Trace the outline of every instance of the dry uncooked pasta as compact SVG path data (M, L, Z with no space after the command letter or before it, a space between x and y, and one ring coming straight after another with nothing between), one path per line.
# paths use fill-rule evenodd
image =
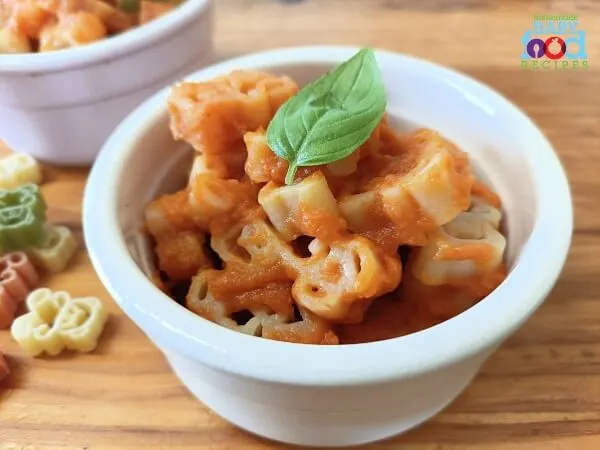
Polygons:
M83 352L93 351L97 346L99 338L108 319L108 313L101 301L95 297L72 298L67 292L61 291L54 292L46 288L41 288L31 292L26 301L29 312L17 318L13 323L11 329L12 336L27 353L33 356L37 356L45 352L50 355L56 355L67 349Z

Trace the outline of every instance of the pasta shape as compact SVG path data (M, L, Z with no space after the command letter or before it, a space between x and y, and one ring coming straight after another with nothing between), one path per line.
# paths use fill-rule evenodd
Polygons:
M186 82L175 86L172 90L168 100L172 134L176 139L185 140L197 151L206 155L228 153L242 145L240 151L244 151L243 146L243 133L255 130L261 127L266 128L278 108L298 90L297 85L287 77L278 77L266 73L251 71L234 71L229 75L217 78L212 81L193 83Z
M350 239L337 241L331 245L327 245L318 240L313 240L309 246L312 256L304 261L290 261L290 257L283 255L290 265L295 266L299 273L292 288L292 293L297 303L320 317L334 321L353 321L362 319L362 313L366 308L354 309L354 314L348 314L356 302L360 303L391 291L400 283L402 270L399 259L390 255L380 254L368 239L361 237L355 237Z
M385 179L381 184L380 190L384 205L384 209L393 221L404 226L403 220L406 212L410 210L411 219L417 215L416 208L420 208L428 218L432 219L434 226L439 226L449 222L461 212L469 207L470 199L470 193L473 180L465 154L456 149L448 142L443 139L439 134L424 130L414 136L420 146L413 151L419 156L415 166L407 173Z
M35 0L20 0L6 3L7 14L9 18L8 23L9 27L25 37L33 39L39 39L40 33L42 29L52 16L43 3Z
M0 54L9 54L28 53L32 51L31 43L26 35L17 31L10 27L4 27L0 26Z
M10 374L10 370L7 362L3 355L0 352L0 382Z
M210 261L207 256L204 249L205 235L201 233L189 231L181 231L181 232L170 234L160 236L156 241L156 245L155 249L158 259L158 265L161 270L165 272L171 281L182 281L190 279L200 268L210 267Z
M504 236L493 227L498 225L500 218L500 212L491 206L476 200L470 210L460 214L457 218L442 227L432 235L431 240L423 247L417 250L414 265L412 269L414 276L425 285L436 285L456 283L484 273L496 270L501 266L506 243Z
M46 234L45 239L41 246L29 249L27 253L36 265L51 273L58 273L64 270L78 248L78 244L70 229L64 226L46 225Z
M331 241L340 235L346 225L339 213L337 202L331 191L323 174L319 170L296 184L278 187L274 183L270 182L261 189L258 195L258 201L279 233L286 241L290 241L302 235L317 237L326 241Z
M34 291L29 295L26 301L29 312L14 321L11 328L11 334L20 346L30 355L37 356L45 352L50 355L57 355L66 349L87 352L93 351L97 346L99 338L108 319L108 313L100 300L94 297L72 298L67 292L61 291L54 292L46 288L42 288Z
M246 146L247 156L244 168L245 172L252 182L257 183L266 183L272 181L283 184L288 167L288 162L280 158L274 153L268 145L266 135L263 129L258 130L245 133L243 137Z
M244 167L245 173L253 183L266 183L271 181L279 185L283 185L288 167L288 162L275 154L268 145L266 134L262 127L257 130L245 133L243 137L245 143L247 156ZM363 155L372 144L373 137L359 149L343 159L330 164L308 167L300 167L294 180L301 180L320 170L327 177L327 181L332 184L331 188L345 188L349 180L341 178L353 174L358 168L358 163Z
M57 21L51 21L40 31L39 38L39 52L45 52L52 51L79 46L91 43L105 38L108 34L107 30L104 24L99 17L87 11L79 11L77 12L60 14Z
M185 189L159 198L146 207L147 228L154 239L158 270L153 274L156 285L178 301L188 285L185 307L208 320L246 334L282 341L310 344L331 344L364 342L395 337L429 327L460 313L490 293L507 275L502 259L507 241L498 230L502 217L499 197L473 176L467 154L434 130L422 129L399 135L384 117L369 138L346 158L327 164L299 168L289 186L285 180L289 164L270 148L266 131L277 109L299 90L290 78L254 71L236 71L209 81L175 85L168 99L171 132L175 139L189 143L196 153Z
M194 221L199 228L209 231L212 223L216 220L224 218L227 224L233 223L255 206L258 207L256 200L257 186L231 179L223 179L207 174L199 174L195 179L189 197L189 203ZM215 228L220 229L224 224L218 223Z
M428 235L440 226L450 221L469 206L471 189L474 179L471 173L466 155L436 133L426 130L421 130L401 139L388 136L389 132L385 126L381 128L382 135L380 145L372 144L369 154L359 168L358 177L351 183L358 193L340 196L339 208L350 230L369 238L388 251L395 251L399 245L423 246L428 240ZM374 178L363 179L363 173L376 174Z
M209 287L210 274L215 272L203 271L194 277L186 298L186 307L201 316L211 321L231 329L256 336L260 336L262 332L262 321L272 314L274 308L268 304L268 294L273 293L272 289L278 289L269 283L266 288L260 288L260 292L254 294L261 299L257 302L248 302L243 299L237 301L220 301L215 298ZM232 319L232 315L243 310L249 311L253 316L244 324L240 325ZM279 316L284 320L291 320L293 313L289 296L289 285L288 288L287 308L279 311Z
M5 329L9 328L13 321L16 313L19 306L31 291L35 288L39 281L37 272L25 253L21 252L15 252L4 255L0 260L0 329Z
M301 317L300 321L289 321L277 314L273 314L261 319L262 325L262 337L279 341L318 345L334 345L339 344L339 340L336 334L327 322L304 308L300 307L299 310Z
M13 189L29 183L39 184L42 180L41 168L35 159L29 155L21 153L14 153L6 157L0 159L0 188L5 189Z
M200 230L193 219L193 212L189 202L189 190L185 189L174 194L162 196L150 203L145 210L146 225L155 242L155 251L157 256L159 269L165 272L172 281L180 281L189 279L201 268L210 267L210 261L203 246L206 240L206 234Z
M189 202L189 191L185 189L172 194L164 195L153 201L145 208L145 222L151 235L155 238L159 237L160 235L196 229L193 219L193 214Z
M255 301L249 303L241 300L217 300L210 289L210 275L216 272L205 271L199 274L194 278L186 299L186 307L201 316L213 322L239 332L247 334L276 340L310 344L337 344L339 340L327 322L303 308L299 308L300 320L295 320L288 285L267 284L265 288L260 288L253 294ZM287 308L275 307L269 300L278 295L288 295ZM234 314L244 310L250 312L250 317L245 323L240 324L232 318Z
M369 297L379 295L394 289L401 280L401 266L399 258L379 253L371 242L359 236L347 239L341 239L331 244L327 244L317 239L313 240L309 246L311 256L306 258L300 257L265 222L257 221L245 227L238 242L248 253L251 257L250 263L255 265L274 266L283 265L285 272L289 278L294 280L292 294L296 302L318 316L331 320L343 320L349 316L356 318L356 312L363 309L352 305ZM348 314L352 310L354 314Z

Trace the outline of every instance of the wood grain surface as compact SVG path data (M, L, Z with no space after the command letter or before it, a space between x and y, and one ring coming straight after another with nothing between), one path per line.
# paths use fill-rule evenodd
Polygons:
M216 57L220 59L267 48L305 44L365 44L409 53L455 67L493 86L528 112L556 146L571 180L576 213L576 229L568 263L554 291L540 310L496 352L467 391L446 410L426 424L402 436L366 447L370 449L453 450L600 450L600 2L593 0L217 0ZM83 248L66 273L47 279L48 286L78 294L99 295L108 305L112 315L98 350L93 354L34 359L24 356L5 331L0 331L0 350L6 354L13 374L0 385L0 450L47 449L272 449L284 446L260 440L230 426L194 400L169 369L163 357L110 299L92 268ZM525 71L520 68L521 36L531 25L532 14L579 14L580 28L586 29L589 70ZM43 191L49 204L50 221L69 225L81 235L81 201L87 170L46 167Z

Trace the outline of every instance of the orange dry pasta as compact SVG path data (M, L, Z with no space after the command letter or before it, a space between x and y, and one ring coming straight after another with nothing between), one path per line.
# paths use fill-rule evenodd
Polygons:
M170 125L174 138L189 143L196 155L185 187L178 192L159 197L146 207L146 226L154 242L160 277L154 276L156 284L196 314L236 331L269 339L306 344L333 345L388 339L424 329L460 314L491 293L507 276L503 261L506 241L500 230L502 215L500 198L473 175L468 155L438 132L424 128L400 135L384 117L369 139L349 156L330 164L299 168L291 185L284 182L289 164L270 149L265 131L280 106L299 91L295 83L288 77L253 71L236 71L208 82L179 84L172 89L169 99Z

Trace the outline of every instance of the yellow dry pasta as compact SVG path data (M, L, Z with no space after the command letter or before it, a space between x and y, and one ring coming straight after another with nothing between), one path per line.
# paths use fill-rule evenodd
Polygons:
M4 158L0 159L0 188L8 189L15 188L24 184L33 183L37 184L41 183L42 177L41 169L38 163L32 156L21 153L14 153Z
M60 226L46 225L46 236L43 244L39 247L30 249L28 253L33 262L38 266L51 273L57 273L63 271L74 254L78 246L77 242L70 229L64 226Z
M72 298L69 293L62 291L54 292L47 288L42 288L34 291L29 295L26 301L29 312L14 321L11 328L11 334L20 346L30 355L37 356L45 352L50 355L56 355L67 349L83 352L90 352L97 347L98 340L108 319L108 314L104 306L98 298L94 297Z

